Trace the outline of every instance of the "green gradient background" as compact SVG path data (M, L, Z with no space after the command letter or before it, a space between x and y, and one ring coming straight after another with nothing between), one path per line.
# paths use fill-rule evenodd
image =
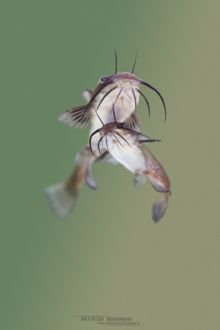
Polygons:
M1 307L0 328L6 330L42 330L99 329L94 323L79 322L72 316L77 314L131 316L142 322L144 329L159 330L216 330L220 328L219 306L220 302L220 254L219 241L220 231L219 206L220 202L219 173L220 160L219 145L219 88L220 82L219 67L220 51L219 42L220 20L219 16L220 6L218 1L28 1L1 1L1 101L1 240ZM98 184L98 191L94 192L84 187L74 213L64 222L58 221L50 212L42 192L45 186L63 179L71 172L74 155L87 141L87 131L69 128L57 122L58 115L69 106L82 104L81 91L85 88L94 87L99 77L113 71L113 48L119 52L119 70L130 70L137 47L139 51L136 73L157 87L165 97L168 109L168 120L164 126L162 105L152 92L147 92L153 110L151 120L147 119L145 104L142 100L139 109L143 124L143 131L153 137L161 138L163 142L158 145L152 145L151 149L164 165L171 179L173 194L164 221L155 226L151 220L151 206L157 195L149 185L137 190L132 187L132 176L120 166L97 164L94 168L94 174Z

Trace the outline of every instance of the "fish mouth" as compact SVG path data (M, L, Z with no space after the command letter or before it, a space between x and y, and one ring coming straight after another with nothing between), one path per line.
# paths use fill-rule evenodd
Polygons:
M137 83L135 84L140 84L141 80L135 75L129 72L119 72L117 73L116 73L106 79L106 83L116 83L121 82L125 83L129 81L130 82Z

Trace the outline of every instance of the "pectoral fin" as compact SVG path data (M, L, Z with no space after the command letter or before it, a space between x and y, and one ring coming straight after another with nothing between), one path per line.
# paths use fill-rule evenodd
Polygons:
M85 105L86 106L81 106L73 108L70 109L63 113L58 119L59 121L64 123L72 127L87 127L90 121L90 109Z
M107 152L105 152L99 156L96 160L97 162L101 162L108 163L113 165L117 165L118 163L115 159L110 153L106 151Z
M140 188L145 184L147 179L146 175L141 174L139 173L135 173L133 177L133 186L136 188Z
M85 181L86 183L89 187L90 188L94 190L98 189L97 188L97 186L92 173L92 165L91 163L90 167L88 167L85 178Z

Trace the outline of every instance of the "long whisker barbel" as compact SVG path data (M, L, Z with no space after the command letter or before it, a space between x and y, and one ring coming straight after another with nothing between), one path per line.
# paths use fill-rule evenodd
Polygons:
M104 135L102 136L101 137L99 141L97 146L98 146L99 153L101 154L100 145L100 144L104 137Z
M93 152L92 145L92 139L94 135L98 133L100 134L100 138L97 145L99 153L101 154L100 144L105 136L105 142L107 148L109 152L108 141L106 134L107 136L108 132L110 132L120 145L122 148L123 146L121 142L117 137L118 136L130 146L132 146L130 144L123 135L116 131L113 130L115 129L119 129L124 130L130 132L135 135L146 138L147 139L139 140L139 143L152 142L159 142L162 140L156 139L152 139L148 136L143 134L128 127L127 127L125 123L121 122L113 122L108 124L107 124L100 128L94 131L91 135L89 139L89 146L92 153L95 157L95 153ZM105 127L105 129L102 133L102 131Z
M100 101L96 109L96 111L97 111L99 107L104 100L111 92L117 88L117 86L115 86L105 94Z
M145 142L161 142L161 140L159 139L153 139L146 135L132 129L127 127L124 128L124 129L137 135L141 136L146 137L146 140L142 140ZM140 141L139 141L140 143L142 142Z
M104 100L111 92L117 88L117 86L115 86L105 94L100 101L95 111L97 116L98 116L98 117L104 127L104 123L99 115L97 111L99 107ZM124 88L121 88L114 102L112 110L113 110L114 121L117 122L116 119L115 111L114 108L119 97L123 89Z
M157 139L148 139L144 140L139 140L139 143L150 143L157 142L161 142L161 140Z
M136 53L133 65L131 73L133 74L134 72L135 67L138 54L138 52L136 52Z
M118 71L117 70L118 59L117 61L117 54L116 49L114 49L115 61L115 75Z
M132 87L132 92L134 100L135 108L134 106L134 111L135 111L137 104L137 100L133 89Z
M113 105L113 110L112 108L113 111L114 121L117 122L115 112L115 106L118 99L123 89L124 88L121 88L117 96Z
M103 128L100 128L96 130L90 135L89 142L89 147L93 155L95 156L95 153L93 152L92 145L92 140L93 136L99 132L100 134L100 130Z
M103 84L100 89L97 90L96 93L95 92L85 108L84 111L82 118L82 120L83 120L86 113L89 107L93 102L97 96L105 86L105 84ZM116 49L114 49L115 61L115 74L117 73L118 67L118 62ZM101 104L100 102L99 106Z
M142 140L145 142L161 142L161 140L159 139L152 139L148 136L137 131L130 128L126 126L126 124L122 122L123 123L117 123L117 127L118 129L122 129L133 133L133 134L141 136L146 137L147 140ZM139 142L141 142L140 140Z
M146 97L141 91L142 90L140 90L136 88L136 89L138 92L144 99L147 105L148 109L148 114L150 118L150 106L149 102Z
M130 147L130 144L122 135L117 132L114 133L117 134L119 137L120 135L121 140L122 138Z
M98 113L96 109L95 112L97 116L104 127L104 123Z
M122 145L118 138L112 133L112 134L114 137L118 142L121 146L122 146Z
M142 81L140 81L141 83L142 84L154 91L159 97L163 105L164 110L165 114L164 122L165 120L166 122L166 114L167 116L166 109L166 105L163 97L157 89L148 83L144 81L140 80Z
M109 149L107 137L105 137L106 146L109 153Z
M100 133L101 135L100 131L104 128L103 127L98 129L92 133L89 139L89 147L93 155L95 156L95 153L93 152L92 145L92 139L95 134ZM112 133L112 134L120 145L122 146L121 142L119 140L115 135L116 134L118 135L128 143L119 133L115 132L115 134ZM98 149L101 155L100 144L101 142L104 137L104 135L102 135L99 141L97 147L98 145ZM107 141L107 137L106 139L106 143L108 151L109 150Z

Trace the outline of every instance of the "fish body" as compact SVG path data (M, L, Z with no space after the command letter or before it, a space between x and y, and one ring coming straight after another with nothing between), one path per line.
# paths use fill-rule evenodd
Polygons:
M65 218L70 212L75 205L77 199L81 188L85 181L91 189L96 189L96 184L93 178L91 169L95 160L99 159L100 155L110 155L110 162L120 163L122 165L134 175L134 181L138 182L139 186L145 183L146 179L148 179L153 187L157 192L162 193L162 198L154 203L152 210L152 217L155 222L158 222L163 216L167 208L170 194L171 194L170 181L162 165L150 151L142 144L144 143L157 141L151 139L145 135L134 133L125 129L114 129L101 136L103 138L97 150L92 149L92 153L89 146L86 146L77 154L75 162L76 164L73 173L64 183L58 184L48 188L46 191L47 197L53 212L61 218ZM97 140L92 146L97 148Z
M144 177L148 179L155 190L163 194L162 198L153 204L152 213L152 218L156 223L162 218L167 208L168 204L168 200L171 193L170 181L168 176L163 167L153 154L149 150L149 149L142 145L133 147L129 151L129 146L126 146L125 149L118 146L116 143L115 146L111 151L112 156L121 164L134 174L134 179L135 177L137 181L137 177L145 182Z
M154 203L152 211L152 217L155 222L158 222L162 217L167 209L169 197L171 193L170 180L163 167L153 154L142 144L144 143L157 141L139 133L127 129L115 128L113 122L113 129L104 132L99 139L100 143L98 150L96 148L95 155L108 151L114 159L128 170L134 174L134 180L141 182L145 183L145 177L148 179L155 190L163 194L162 199ZM92 151L95 146L93 144ZM96 141L96 145L98 145Z

